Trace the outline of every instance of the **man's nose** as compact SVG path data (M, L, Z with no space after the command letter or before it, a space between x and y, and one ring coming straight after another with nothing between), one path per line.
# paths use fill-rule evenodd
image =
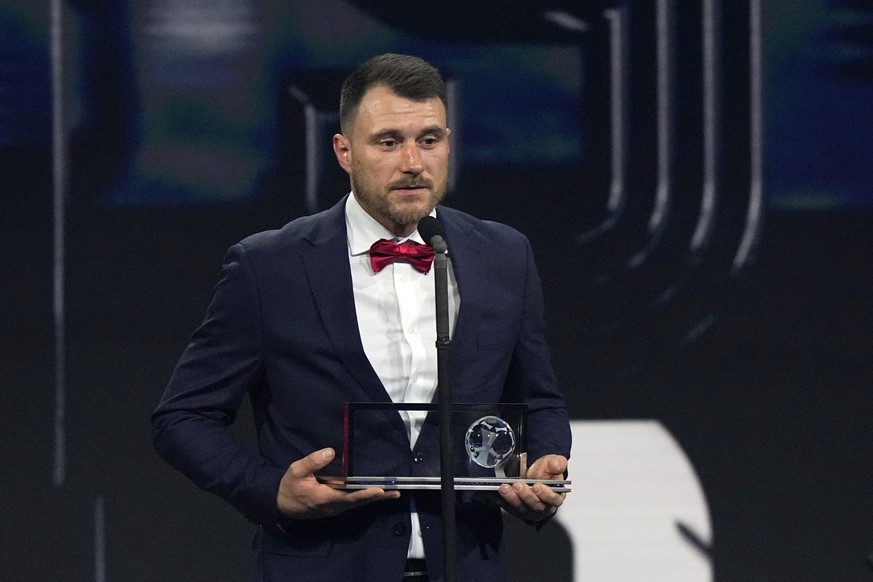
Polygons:
M422 172L423 168L421 154L418 148L417 144L413 143L405 146L402 155L402 159L403 163L402 170L407 173L412 173L417 174Z

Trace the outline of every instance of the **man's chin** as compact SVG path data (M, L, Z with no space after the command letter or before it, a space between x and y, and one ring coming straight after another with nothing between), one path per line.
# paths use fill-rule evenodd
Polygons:
M420 219L430 214L434 207L432 203L428 202L415 202L417 203L393 205L392 214L395 221L399 224L403 224L408 225L417 224Z

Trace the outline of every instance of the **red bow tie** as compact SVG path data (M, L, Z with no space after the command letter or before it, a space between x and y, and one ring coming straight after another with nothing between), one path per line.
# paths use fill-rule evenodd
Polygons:
M434 259L435 253L432 247L412 241L407 241L400 244L384 239L380 239L371 246L369 254L372 267L375 273L381 271L385 266L398 260L409 263L417 270L423 273L428 272Z

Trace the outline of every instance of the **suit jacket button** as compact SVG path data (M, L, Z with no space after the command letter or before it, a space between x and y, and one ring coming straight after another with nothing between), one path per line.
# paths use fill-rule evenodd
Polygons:
M393 534L396 536L401 537L405 535L407 531L407 526L402 523L396 523L393 529Z
M419 452L415 452L412 461L417 464L421 463L423 461L423 457L421 453Z

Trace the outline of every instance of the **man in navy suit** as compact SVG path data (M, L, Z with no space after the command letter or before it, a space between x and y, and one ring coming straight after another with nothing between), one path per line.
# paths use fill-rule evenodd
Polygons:
M342 132L332 138L338 164L350 175L352 193L331 209L247 238L229 249L205 319L182 356L152 418L154 444L162 457L202 488L219 495L260 526L255 541L254 579L301 581L435 581L442 578L440 499L434 492L386 490L376 487L353 491L330 488L315 477L332 468L343 439L344 402L420 403L433 401L437 380L434 286L428 251L416 229L420 218L430 215L439 218L449 250L450 383L456 403L521 402L528 404L527 445L530 479L563 479L570 447L569 422L550 362L545 336L541 286L528 240L516 230L439 205L447 186L450 129L446 125L446 90L439 71L417 57L387 54L368 60L344 82L340 107ZM487 495L458 493L456 514L457 570L460 580L503 579L507 574L500 558L502 510L535 525L551 518L564 496L543 484L514 483ZM422 413L387 411L368 452L400 473L415 474L416 465L432 454L436 429ZM245 447L229 431L244 395L250 396L257 431L258 451ZM383 247L401 244L400 259L379 259L370 246L378 240Z

